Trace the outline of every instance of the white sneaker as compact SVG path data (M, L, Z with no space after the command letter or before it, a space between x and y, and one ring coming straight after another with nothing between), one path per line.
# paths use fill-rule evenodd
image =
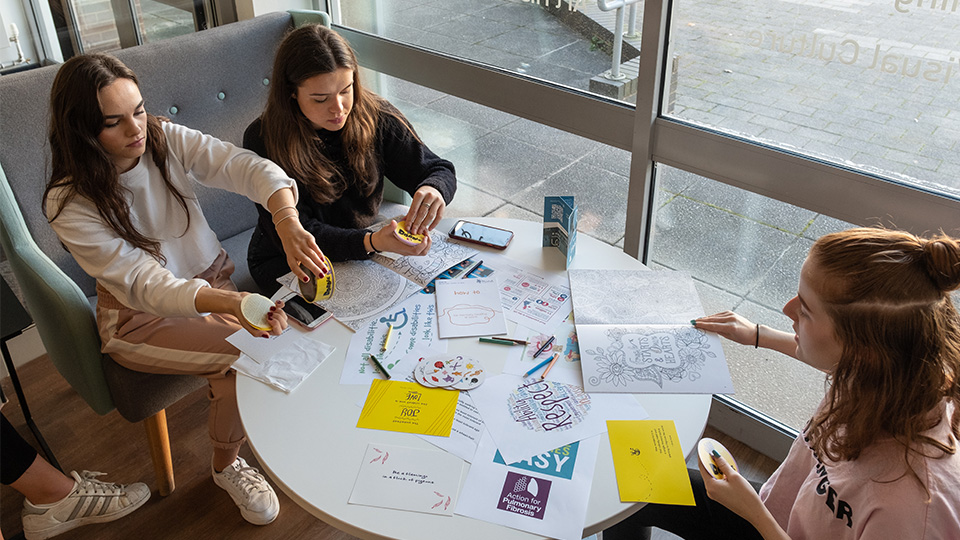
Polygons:
M143 483L136 483L125 485L103 482L93 479L105 473L84 471L80 474L72 470L70 474L75 480L75 487L66 497L55 503L35 505L25 499L22 512L22 524L26 540L44 540L83 525L113 521L129 514L147 502L151 494L149 488Z
M260 474L256 468L249 467L243 458L238 456L235 462L219 473L212 469L212 475L216 484L227 492L239 508L244 519L252 524L263 525L271 523L279 513L279 501L275 493L264 477Z

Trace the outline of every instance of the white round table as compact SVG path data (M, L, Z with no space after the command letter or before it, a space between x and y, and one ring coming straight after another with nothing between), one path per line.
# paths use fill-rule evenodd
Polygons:
M290 395L242 375L237 378L239 409L251 448L273 484L317 518L349 534L366 539L448 540L458 538L479 538L504 540L537 539L541 536L458 515L450 517L347 504L368 442L435 449L432 445L413 434L355 428L368 386L338 384L352 331L334 320L317 329L324 341L337 347L336 351ZM711 395L683 395L646 394L635 397L654 419L674 419L684 453L689 456L704 431L711 403ZM583 534L588 536L617 523L639 508L637 503L620 503L608 438L602 436ZM515 239L503 254L517 262L553 272L564 273L564 259L556 248L542 248L542 224L511 219L479 218L472 220L515 231ZM581 233L573 269L638 269L644 266L618 249ZM449 343L449 350L482 358L489 375L501 373L505 359L491 356L491 347L479 344L477 338L462 338ZM437 229L447 233L456 220L446 218ZM478 246L481 253L498 251ZM466 464L461 485L470 467Z

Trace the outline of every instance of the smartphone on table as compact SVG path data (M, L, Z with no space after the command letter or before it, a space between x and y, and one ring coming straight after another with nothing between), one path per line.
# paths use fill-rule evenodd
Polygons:
M459 219L450 232L450 236L463 241L500 249L505 249L510 243L513 238L514 232L508 230Z
M298 294L294 293L281 299L284 303L283 310L289 317L307 329L311 330L317 327L331 318L333 315L323 308L315 304L308 302Z

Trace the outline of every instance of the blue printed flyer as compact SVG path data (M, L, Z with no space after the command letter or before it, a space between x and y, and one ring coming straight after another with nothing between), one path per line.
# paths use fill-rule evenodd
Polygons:
M564 540L579 540L582 535L599 445L600 435L576 442L511 463L506 463L488 432L484 432L457 504L455 513L552 538Z
M553 246L558 248L566 259L566 267L571 266L576 250L578 211L572 196L546 196L544 200L544 206L543 247Z

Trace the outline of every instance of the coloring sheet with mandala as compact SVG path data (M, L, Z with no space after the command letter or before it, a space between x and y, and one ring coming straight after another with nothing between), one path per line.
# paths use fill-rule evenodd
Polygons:
M395 272L418 285L422 288L427 286L437 276L451 267L477 254L478 250L450 242L447 234L435 230L430 232L432 243L430 250L425 256L402 256L395 258L382 254L377 254L373 256L372 260ZM389 221L380 223L370 228L375 231L390 223ZM337 275L338 281L340 276L338 271Z
M727 363L722 350L719 336L698 329L687 323L677 325L577 325L584 385L589 392L672 393L732 394L734 390Z
M606 432L606 420L643 420L649 415L633 396L612 394L587 394L582 387L548 380L541 380L538 375L524 379L518 375L502 374L488 379L482 385L470 391L470 396L481 415L484 423L505 461L510 463Z
M369 261L349 261L332 263L336 277L334 293L328 300L314 302L328 311L338 320L355 331L366 324L371 318L390 308L420 290L418 285L374 262ZM291 272L277 280L282 286L291 291L298 292L295 275Z
M599 324L682 324L705 314L691 277L685 273L667 270L569 270L568 275L572 296L576 324L579 331L580 325Z

